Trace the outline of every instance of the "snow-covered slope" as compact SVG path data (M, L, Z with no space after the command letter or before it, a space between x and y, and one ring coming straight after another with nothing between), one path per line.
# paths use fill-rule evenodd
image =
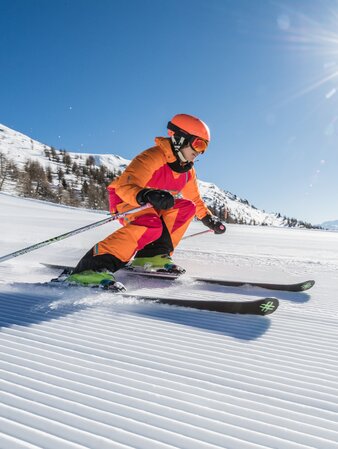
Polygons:
M261 289L208 287L191 281L189 276L210 274L235 279L293 282L310 278L316 279L316 286L307 293L272 293L281 300L279 309L269 317L241 316L146 304L80 289L61 289L39 286L33 283L46 281L56 274L40 265L38 261L73 264L94 243L117 228L118 224L109 224L0 264L0 449L136 449L337 449L338 376L338 314L337 310L338 234L320 231L229 225L226 233L219 236L210 234L185 240L175 253L175 260L187 268L187 276L176 282L130 278L124 272L117 275L134 292L172 297L235 300L243 301L271 293ZM102 218L100 214L0 194L0 256ZM188 233L202 230L201 223L192 223Z
M331 221L327 221L321 224L321 228L322 227L325 229L331 230L338 231L338 220L333 220Z
M244 200L222 189L211 183L200 181L199 184L202 196L206 203L211 207L215 207L228 212L228 218L232 221L248 224L282 226L287 226L287 221L277 214L267 213L257 209ZM44 168L50 167L55 176L55 182L58 183L57 174L59 167L63 166L61 157L59 162L52 160L45 155L50 150L49 146L34 140L25 135L0 124L0 151L7 157L12 160L22 169L27 159L38 160ZM95 164L99 167L102 163L113 173L123 171L130 161L123 158L117 155L109 155L95 155ZM73 153L68 153L75 162L79 165L85 165L89 154ZM66 181L80 189L82 188L74 174L69 173L65 175ZM4 184L2 191L16 194L17 192L11 181Z
M199 181L199 188L204 201L211 206L215 205L219 207L223 204L227 213L231 216L232 220L245 224L275 226L286 226L286 220L277 214L267 213L256 208L251 205L246 201L232 194L221 189L214 184L201 181Z
M38 160L44 168L50 166L55 172L59 164L48 159L45 154L45 150L50 150L50 146L46 145L34 140L23 134L1 124L0 125L0 151L15 162L19 167L23 167L27 159ZM97 165L105 164L109 170L113 171L122 170L131 162L117 155L111 155L105 154L103 155L95 155L95 161ZM89 154L69 152L69 155L80 163L84 163Z

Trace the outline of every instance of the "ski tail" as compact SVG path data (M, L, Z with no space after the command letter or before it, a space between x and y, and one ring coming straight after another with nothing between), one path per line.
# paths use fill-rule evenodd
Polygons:
M197 277L193 280L200 282L218 285L232 287L258 287L271 290L285 291L300 292L308 290L315 284L315 280L309 280L294 284L283 284L269 283L265 283L250 281L231 281L224 279L218 279L201 277Z
M69 272L73 271L75 267L75 266L64 265L58 264L53 264L40 262L40 264L48 268L58 270L66 270Z

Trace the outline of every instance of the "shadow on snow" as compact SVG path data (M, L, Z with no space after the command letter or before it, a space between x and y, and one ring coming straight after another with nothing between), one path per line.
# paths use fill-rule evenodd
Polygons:
M144 306L136 305L129 311L133 313L159 320L191 327L197 329L229 336L243 340L253 340L259 338L269 329L271 322L270 317L250 315L229 314L216 312L204 311L165 305L156 305L156 307L145 304Z
M79 311L96 307L104 308L107 313L125 313L137 315L155 320L168 322L243 340L251 340L261 337L269 328L272 320L268 317L227 314L205 311L173 306L148 303L142 303L138 300L124 299L120 297L115 297L106 292L93 293L81 288L67 289L56 287L49 287L33 284L14 283L5 291L0 293L0 328L9 327L16 325L23 326L28 326L59 318Z

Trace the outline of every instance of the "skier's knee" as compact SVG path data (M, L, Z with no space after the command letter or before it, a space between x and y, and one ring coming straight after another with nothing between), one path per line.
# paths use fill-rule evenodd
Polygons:
M180 210L182 215L184 215L183 219L187 220L196 215L196 205L190 200L185 199L181 199L177 201L177 205Z
M140 240L142 240L143 246L156 240L162 235L163 228L163 224L161 219L156 215L149 214L145 214L136 218L132 223L133 225L142 226L147 228L142 236Z

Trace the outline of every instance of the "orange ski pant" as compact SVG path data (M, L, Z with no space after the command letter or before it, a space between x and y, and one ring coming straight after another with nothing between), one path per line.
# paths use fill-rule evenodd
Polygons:
M172 247L175 248L179 243L191 221L195 215L196 209L195 205L192 201L183 199L176 199L174 207L168 210L159 210L152 208L144 210L129 216L121 221L123 227L119 229L95 245L94 250L94 255L112 254L123 262L127 262L132 258L135 253L143 248L148 244L153 242L160 238L162 234L164 222L171 238Z

